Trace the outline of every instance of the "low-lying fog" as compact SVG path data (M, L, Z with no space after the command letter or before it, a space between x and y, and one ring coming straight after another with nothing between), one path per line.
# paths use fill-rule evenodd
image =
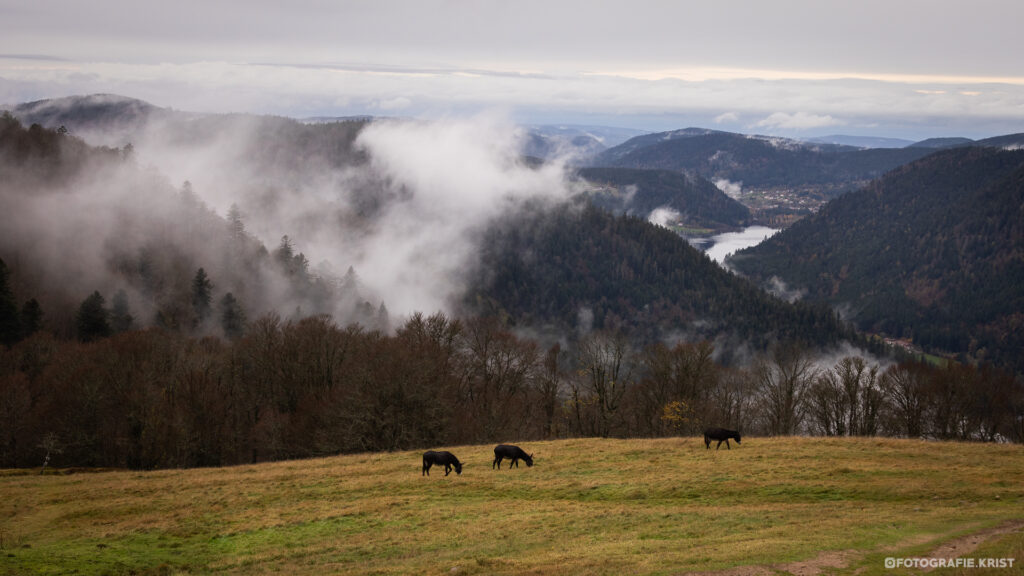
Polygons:
M723 265L726 257L742 249L754 246L775 234L779 230L763 226L750 226L739 232L724 233L707 238L690 239L690 243L696 247L703 250L711 259Z

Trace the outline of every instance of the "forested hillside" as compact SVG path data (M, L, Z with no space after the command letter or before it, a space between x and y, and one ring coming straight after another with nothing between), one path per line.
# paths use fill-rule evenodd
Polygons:
M5 279L20 302L32 300L42 313L38 326L64 337L87 338L80 315L85 302L111 304L123 318L120 326L99 326L99 334L156 325L197 334L230 335L239 328L223 318L255 317L271 311L333 314L342 320L375 318L380 301L367 302L359 297L355 274L333 276L315 269L282 229L282 241L269 250L246 231L244 217L234 206L223 219L206 206L187 181L176 188L159 175L136 164L130 147L119 149L90 147L74 136L34 125L26 128L8 114L0 119L0 257L5 263Z
M669 209L678 215L679 222L684 226L709 229L719 231L732 229L749 224L751 219L750 211L742 204L726 195L714 185L703 178L666 170L647 170L620 168L583 168L578 170L579 176L597 187L589 197L595 205L617 212L646 218L657 208Z
M582 322L588 328L628 332L643 341L652 342L678 332L703 337L736 336L738 341L751 341L757 349L777 340L796 340L812 346L825 346L853 336L828 309L789 304L768 296L747 281L730 274L671 231L630 216L615 216L591 206L544 206L497 223L486 232L479 267L473 274L468 301L475 311L501 314L524 326L556 326L561 330L575 330Z
M730 264L761 282L778 276L793 289L806 290L808 299L843 308L861 329L909 339L925 348L998 363L1024 371L1024 257L1024 152L974 147L942 151L894 171L868 187L830 202L819 214L798 223L760 245L737 254Z

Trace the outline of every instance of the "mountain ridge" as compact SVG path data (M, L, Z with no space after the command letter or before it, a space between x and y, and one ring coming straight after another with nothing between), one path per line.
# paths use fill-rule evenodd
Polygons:
M808 188L829 198L855 188L898 166L926 155L930 150L914 149L866 149L830 144L810 144L793 139L755 136L701 129L686 129L682 131L660 133L636 138L600 154L594 160L593 165L638 168L650 168L692 172L710 180L725 179L753 188Z

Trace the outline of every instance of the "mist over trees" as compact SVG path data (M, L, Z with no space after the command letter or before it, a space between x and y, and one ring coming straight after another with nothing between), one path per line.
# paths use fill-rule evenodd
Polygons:
M658 436L695 433L710 425L741 429L744 434L892 435L947 439L1024 441L1021 382L990 367L950 364L941 368L910 362L881 367L852 356L823 365L813 353L851 340L866 345L827 308L781 302L721 269L674 234L634 217L609 214L577 199L560 166L525 167L514 153L514 141L497 140L491 150L463 158L467 124L430 131L421 126L387 125L361 139L349 125L336 167L343 192L358 181L362 192L296 211L232 202L222 218L200 197L210 183L172 185L160 172L140 165L143 146L90 147L69 132L24 126L6 114L0 128L0 466L38 466L48 454L54 466L172 467L222 465L353 452L576 436ZM302 171L324 160L297 158L287 142L308 132L286 120L264 124L289 136L260 148L260 161L292 166L252 193L268 202L311 190ZM346 240L334 253L369 267L311 259L296 233L322 246ZM248 225L253 212L263 229L276 213L298 229L275 229L269 249ZM456 159L467 166L456 183L448 170ZM295 190L282 192L285 180L294 176ZM329 234L327 223L345 230Z
M237 205L222 219L204 203L189 180L177 188L153 170L140 167L132 155L106 148L89 146L69 133L23 126L6 113L0 121L0 175L4 179L0 199L0 256L17 266L3 266L3 287L26 296L25 321L44 326L60 336L87 340L134 328L158 326L197 334L238 335L242 317L276 313L329 314L344 321L355 316L358 305L380 306L380 298L366 293L366 287L346 284L326 270L313 272L305 255L289 243L272 254L246 230L244 217ZM20 319L6 308L23 306L7 293L0 294L0 319L7 344L21 334ZM216 320L215 304L229 295L227 321Z

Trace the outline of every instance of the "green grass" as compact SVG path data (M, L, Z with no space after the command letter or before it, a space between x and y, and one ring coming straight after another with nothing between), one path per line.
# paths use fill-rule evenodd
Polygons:
M840 573L881 574L884 556L923 555L945 540L1024 517L1024 450L1021 446L876 439L749 438L731 450L707 451L699 438L650 440L582 439L524 444L537 458L534 468L491 471L492 445L448 447L466 463L462 476L420 475L420 452L369 454L226 468L143 472L129 471L41 475L18 471L0 471L0 574L238 574L281 573L446 574L456 567L459 574L671 574L757 565L783 570L786 563L811 559L831 550L848 555ZM1019 532L991 542L991 553L1020 554L1022 538Z
M693 225L669 225L668 228L677 233L685 237L702 237L709 236L716 233L714 229Z

